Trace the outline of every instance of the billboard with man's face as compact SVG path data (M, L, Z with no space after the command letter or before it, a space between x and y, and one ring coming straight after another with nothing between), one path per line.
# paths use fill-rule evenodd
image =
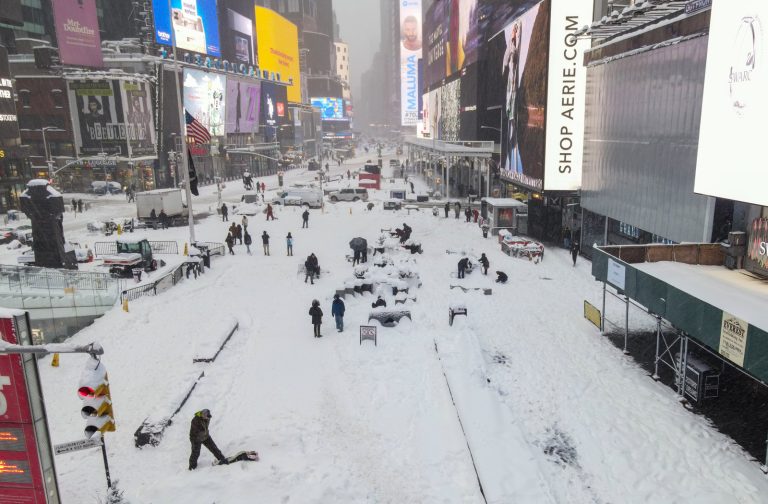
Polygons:
M418 75L418 62L422 55L421 24L421 0L401 0L400 5L400 29L401 41L400 46L401 88L401 125L406 126L416 126L418 122L419 111L418 107L420 90Z
M255 6L255 19L258 59L260 69L279 75L282 83L288 83L292 78L292 84L287 86L287 98L290 103L301 103L301 88L299 54L298 33L297 26L275 12L263 7Z
M219 22L217 12L217 0L170 0L170 12L169 8L169 0L153 0L153 10L155 25L156 40L159 44L172 45L173 41L172 36L175 37L175 46L181 49L217 57L221 56L219 33Z

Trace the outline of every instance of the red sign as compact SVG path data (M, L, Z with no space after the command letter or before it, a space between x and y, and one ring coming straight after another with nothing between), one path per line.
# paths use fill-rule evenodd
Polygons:
M282 102L278 102L276 103L277 113L278 117L284 117L285 115L285 104Z
M21 355L0 355L0 503L10 502L17 503L43 504L47 503L45 482L39 455L34 423L28 392L23 359ZM28 341L22 341L17 331L19 324L23 324L27 335L29 334L26 316L21 311L19 316L11 316L7 318L0 318L0 338L10 343L28 344ZM55 473L51 496L56 496ZM44 448L50 453L50 445ZM58 501L56 497L52 500Z

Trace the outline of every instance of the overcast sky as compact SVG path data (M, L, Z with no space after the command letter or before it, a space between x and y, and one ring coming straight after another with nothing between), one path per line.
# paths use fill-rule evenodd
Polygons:
M351 85L354 101L360 97L360 80L361 74L369 69L374 55L379 46L380 40L380 21L379 0L334 0L333 4L339 26L340 38L349 45L350 57Z

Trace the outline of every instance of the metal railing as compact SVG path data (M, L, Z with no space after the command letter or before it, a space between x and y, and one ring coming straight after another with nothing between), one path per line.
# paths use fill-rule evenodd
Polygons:
M215 242L203 242L199 241L192 244L198 248L204 248L210 251L210 256L224 256L226 253L225 245L221 243Z
M63 270L30 266L0 265L0 282L13 284L21 288L52 289L59 289L72 288L94 290L106 290L115 285L115 281L108 273L88 272L82 272L75 270Z
M186 264L181 264L172 271L154 282L128 289L122 291L120 296L121 302L134 300L146 296L154 296L171 288L181 281L184 277L183 270Z
M174 241L149 241L153 254L159 254L178 255L179 253L178 243ZM117 242L95 242L93 248L95 256L112 255L117 253Z

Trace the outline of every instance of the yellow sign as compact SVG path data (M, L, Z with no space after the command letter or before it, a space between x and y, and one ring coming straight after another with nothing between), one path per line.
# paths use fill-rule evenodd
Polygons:
M5 157L6 154L4 149L0 149L0 159L6 158Z
M584 317L599 329L601 329L601 323L602 321L601 316L601 312L594 306L585 300L584 303Z
M301 90L298 33L297 26L275 12L263 7L255 6L255 23L257 38L259 69L280 74L281 82L288 83L291 78L293 83L287 86L287 101L295 103L301 103Z
M743 366L747 341L748 323L726 312L723 312L720 337L719 349L719 353L726 358L739 366Z

